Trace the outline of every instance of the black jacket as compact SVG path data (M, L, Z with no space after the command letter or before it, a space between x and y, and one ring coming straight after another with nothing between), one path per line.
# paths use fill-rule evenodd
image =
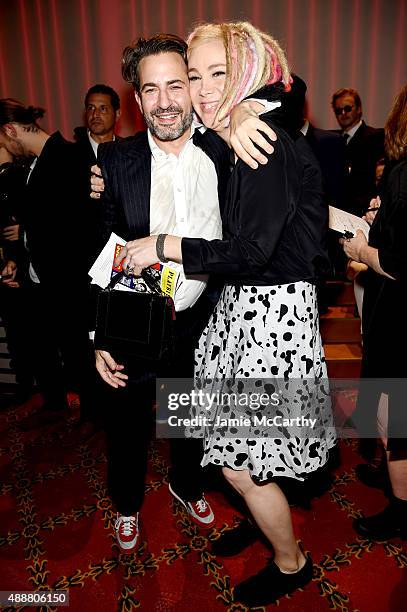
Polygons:
M346 205L345 192L346 178L345 145L344 140L339 134L335 134L328 130L323 130L315 127L310 123L305 137L320 165L323 179L323 184L324 190L328 204L331 204L339 208L344 208Z
M98 146L98 160L105 182L105 192L102 200L103 206L102 243L106 242L112 230L126 240L132 240L150 235L150 204L151 182L151 152L148 142L147 132L140 132L134 136L123 139L119 142L105 143ZM196 130L193 137L194 143L202 149L214 163L218 178L218 193L220 206L224 200L227 183L230 174L229 157L229 149L221 139L208 129L203 135Z
M66 287L68 283L76 283L87 279L87 271L83 255L88 238L87 231L83 218L84 214L84 206L80 186L84 180L84 170L76 157L74 144L65 140L60 133L56 131L47 141L31 174L26 190L24 214L24 224L27 237L27 244L33 266L41 282L57 288L62 286ZM61 189L61 175L65 177L64 185ZM66 174L61 174L64 168Z
M83 209L83 221L87 229L88 239L86 245L86 252L87 268L89 269L94 262L100 252L99 229L102 222L102 205L100 199L94 199L90 197L91 188L90 183L91 171L91 167L97 163L97 158L88 137L88 131L85 126L81 126L74 129L75 139L74 145L77 158L77 163L81 165L82 169L81 175L82 180L78 187L80 191L82 200L84 204ZM121 141L120 137L116 136L115 142Z
M361 125L346 146L346 160L348 171L346 185L346 210L361 217L367 209L371 198L377 196L377 191L375 173L377 161L384 156L384 130L370 127L363 120ZM335 133L341 133L338 129Z
M224 226L223 239L210 241L202 239L184 238L182 242L183 263L185 272L190 275L204 273L223 275L230 282L247 285L270 285L290 283L302 280L315 281L317 277L327 269L326 239L328 220L328 210L323 198L321 173L318 164L303 135L292 137L273 122L273 112L260 117L273 128L277 135L277 141L273 142L274 152L266 165L261 165L255 171L239 160L235 165L229 185L223 221Z

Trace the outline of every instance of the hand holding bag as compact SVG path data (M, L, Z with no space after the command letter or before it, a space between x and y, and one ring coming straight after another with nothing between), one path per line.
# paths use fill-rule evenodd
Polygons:
M175 314L173 299L163 294L156 280L149 276L147 271L143 270L141 276L152 292L141 293L133 291L115 291L114 286L120 281L124 273L117 274L105 289L100 292L98 298L95 337L95 347L109 352L145 360L159 361L168 356L173 344L173 337Z

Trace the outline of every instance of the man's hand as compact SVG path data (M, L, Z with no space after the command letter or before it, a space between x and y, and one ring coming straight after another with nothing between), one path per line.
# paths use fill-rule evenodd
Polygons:
M14 224L3 228L3 236L4 240L11 241L17 241L19 238L19 224Z
M104 182L100 168L96 165L91 167L91 190L90 197L94 199L99 199L101 196L101 194L104 190Z
M233 109L230 118L230 143L237 156L254 170L258 167L258 163L262 164L266 164L268 160L256 147L255 143L268 153L273 153L274 149L261 133L265 133L272 141L278 140L275 132L264 122L259 119L259 112L264 110L263 105L250 99L242 102Z
M157 236L152 235L148 237L127 242L126 246L121 250L113 265L118 266L122 263L122 267L125 272L130 268L132 274L136 276L140 275L142 269L150 266L158 262L156 247Z
M9 287L14 288L19 288L19 283L15 279L17 271L17 266L15 262L11 260L9 260L1 272L1 282Z
M122 372L124 365L116 363L108 351L101 350L95 350L96 364L96 368L101 377L106 383L115 388L127 386L125 382L128 378L128 376Z
M362 230L357 230L356 235L352 238L347 239L343 238L339 239L342 245L345 253L348 257L356 262L361 262L361 253L364 248L368 245L365 235Z

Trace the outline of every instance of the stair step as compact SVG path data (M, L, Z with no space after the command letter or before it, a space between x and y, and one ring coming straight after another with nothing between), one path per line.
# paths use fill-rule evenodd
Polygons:
M325 343L356 343L361 341L361 324L360 319L354 316L354 306L337 306L330 307L327 313L321 316L320 321L321 336Z
M355 299L354 294L353 283L346 281L328 281L325 286L327 295L326 301L330 304L343 305L351 305L355 304Z
M347 344L341 343L329 343L324 345L325 357L327 362L328 376L331 378L360 378L362 350L360 343L351 343Z

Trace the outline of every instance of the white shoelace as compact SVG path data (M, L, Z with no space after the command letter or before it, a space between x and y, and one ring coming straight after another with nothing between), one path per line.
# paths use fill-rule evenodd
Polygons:
M206 511L207 507L207 503L204 497L203 497L196 502L197 509L198 507L199 512L203 512Z
M137 518L133 516L126 517L121 515L116 521L115 527L117 531L121 526L121 530L124 536L129 536L133 535L133 531L138 529L137 522Z

